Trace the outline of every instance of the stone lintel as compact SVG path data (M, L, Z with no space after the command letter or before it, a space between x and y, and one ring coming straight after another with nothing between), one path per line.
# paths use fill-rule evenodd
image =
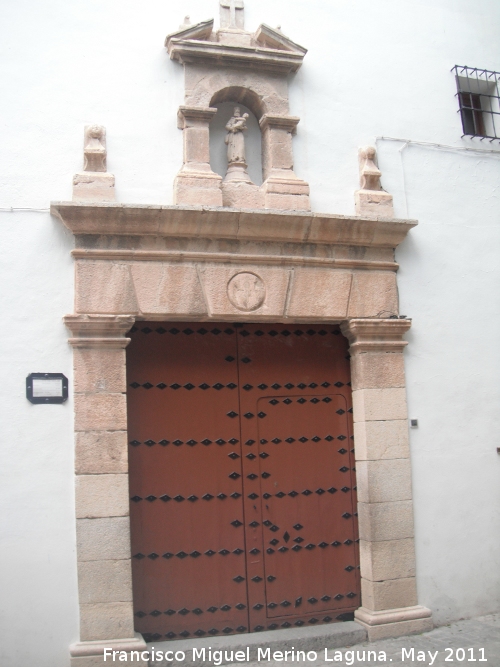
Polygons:
M74 336L68 340L74 348L99 347L125 348L131 340L124 336L134 324L135 318L130 315L68 315L63 318L66 325Z
M52 202L51 213L57 217L75 234L120 235L222 239L344 245L394 248L402 242L410 230L418 224L416 220L405 220L324 214L307 211L274 211L196 206L131 205L106 203L98 204L82 204L74 202Z
M350 354L354 354L368 352L402 352L407 344L401 337L411 328L411 319L407 318L372 319L364 318L350 320L341 324L341 329L343 333L349 341L350 345Z

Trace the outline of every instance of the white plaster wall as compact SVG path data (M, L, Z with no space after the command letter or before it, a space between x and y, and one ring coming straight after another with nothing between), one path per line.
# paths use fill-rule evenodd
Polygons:
M394 194L396 214L420 218L420 225L398 251L402 311L414 318L407 359L410 412L421 424L411 434L414 482L420 603L431 607L438 623L499 609L499 474L498 437L499 365L499 184L500 145L462 139L451 69L457 63L500 71L498 0L328 0L247 0L247 28L266 22L310 49L300 72L290 78L291 113L302 118L294 144L296 174L310 183L314 211L351 213L357 181L357 148L382 136L497 151L495 155L434 149L378 140L379 158L385 188ZM1 155L0 168L0 208L47 208L50 200L70 200L72 175L81 169L83 126L93 121L107 126L109 169L116 175L119 202L171 204L173 180L182 160L182 136L176 125L176 112L183 99L183 68L169 60L162 43L189 12L193 22L218 15L217 0L186 0L180 5L162 0L88 0L84 3L69 0L19 0L0 4ZM71 358L61 317L72 310L71 236L44 211L0 212L2 254L0 286L4 308L1 351L0 496L2 509L0 539L0 661L11 666L66 667L68 644L77 638L76 581L72 465L72 405L31 407L24 397L24 377L31 371L61 371L71 376Z

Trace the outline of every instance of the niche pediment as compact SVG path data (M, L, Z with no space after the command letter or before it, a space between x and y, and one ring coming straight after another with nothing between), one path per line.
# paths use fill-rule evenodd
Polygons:
M203 65L215 65L225 67L234 67L258 70L259 69L282 74L286 74L297 71L300 67L307 50L290 39L278 29L274 29L265 24L261 24L254 34L235 28L222 28L217 31L213 31L214 19L193 25L185 25L179 30L167 36L165 45L171 58L181 63L197 63Z

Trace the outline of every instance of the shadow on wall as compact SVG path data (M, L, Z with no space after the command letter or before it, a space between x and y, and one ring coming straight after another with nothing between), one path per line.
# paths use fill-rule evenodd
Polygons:
M210 163L212 170L224 178L226 174L228 164L227 157L227 147L224 141L227 133L225 127L232 115L236 106L240 108L241 114L248 113L247 128L245 135L245 143L246 159L248 166L248 172L253 183L259 186L263 183L262 168L262 149L261 132L257 119L250 109L240 103L228 102L222 102L214 105L218 110L210 125Z

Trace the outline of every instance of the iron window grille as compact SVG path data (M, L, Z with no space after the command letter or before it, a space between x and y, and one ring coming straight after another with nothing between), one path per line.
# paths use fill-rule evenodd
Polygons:
M462 137L466 136L477 137L491 140L500 139L500 93L499 89L500 73L487 70L456 65L451 71L455 73L457 88L457 95L463 131Z

